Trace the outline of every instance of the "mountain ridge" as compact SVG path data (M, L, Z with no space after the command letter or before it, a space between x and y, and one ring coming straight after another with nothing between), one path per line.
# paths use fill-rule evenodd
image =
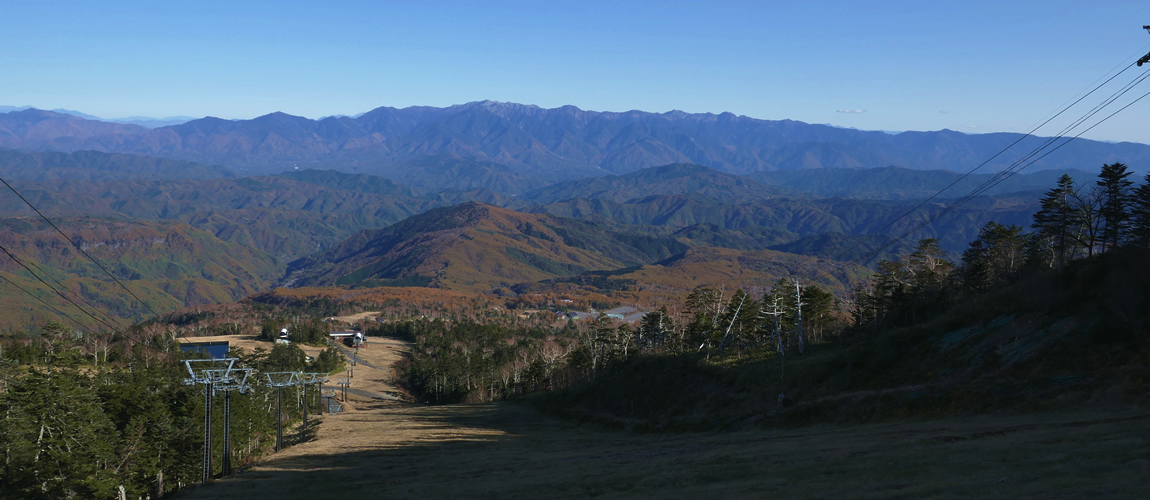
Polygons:
M220 165L248 173L268 173L315 165L370 174L392 171L424 155L454 155L502 165L548 182L600 175L623 174L648 167L676 163L694 163L728 173L747 174L763 171L821 168L872 168L894 166L916 169L969 170L1016 140L1022 141L983 167L989 172L1002 170L1045 139L1012 133L970 135L949 130L897 133L854 130L787 120L764 120L727 113L700 113L596 112L569 106L548 109L529 105L483 101L445 107L376 108L355 118L337 115L316 120L276 112L249 120L226 120L208 117L157 129L100 122L39 110L25 110L0 114L0 147L34 150L71 151L84 149L146 155ZM1150 170L1150 145L1131 143L1109 143L1079 139L1033 165L1031 170L1085 168L1121 160L1139 172Z

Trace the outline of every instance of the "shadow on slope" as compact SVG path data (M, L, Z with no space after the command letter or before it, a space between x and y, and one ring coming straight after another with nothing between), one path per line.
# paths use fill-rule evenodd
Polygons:
M805 354L788 353L784 386L780 378L780 358L776 353L747 352L709 359L697 355L647 356L631 359L586 386L540 397L536 402L545 412L611 426L652 430L686 430L739 428L752 425L787 426L825 422L848 423L989 413L1079 409L1111 409L1150 402L1150 252L1130 249L1075 263L1062 273L1049 272L1033 276L1008 288L959 303L933 321L887 331L856 331L828 343L811 346ZM782 409L776 400L782 391L796 404Z

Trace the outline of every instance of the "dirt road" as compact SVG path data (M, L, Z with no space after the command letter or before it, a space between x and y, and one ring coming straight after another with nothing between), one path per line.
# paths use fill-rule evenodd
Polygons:
M407 349L407 344L399 340L375 337L367 338L366 346L358 350L356 366L351 367L352 351L341 344L336 346L348 357L348 371L331 375L329 384L324 385L324 390L335 390L339 388L336 384L336 380L350 377L352 382L348 394L354 407L356 401L389 400L399 400L400 391L395 387L395 373L393 366L403 356ZM227 336L193 337L184 339L185 342L228 341L231 347L237 347L249 352L257 348L269 350L275 345L271 342L256 340L255 335L225 335ZM307 356L317 357L324 347L298 344Z
M965 418L932 421L723 433L641 434L578 425L545 417L523 404L431 406L363 399L353 402L355 411L324 416L314 439L273 455L252 470L182 494L181 498L259 499L304 498L764 498L970 498L1143 498L1150 487L1150 415L1143 413L1087 413ZM383 367L398 357L400 345L359 351L374 365ZM376 374L375 387L389 387L387 374Z

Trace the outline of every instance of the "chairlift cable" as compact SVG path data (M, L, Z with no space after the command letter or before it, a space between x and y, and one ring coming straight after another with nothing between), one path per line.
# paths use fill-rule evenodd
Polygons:
M973 191L963 200L947 207L924 222L907 231L893 240L866 255L864 259L855 262L867 262L884 249L932 223L941 217L957 208L962 204L991 188L1064 146L1117 114L1150 95L1149 91L1101 120L1072 137L1023 166L1002 177L992 184L980 186L981 191Z
M1001 150L920 203L858 242L835 255L832 260L840 260L855 249L869 241L879 233L884 231L936 198L944 192L968 177L988 163L1036 132L1036 131L1103 87L1137 64L1131 63L1089 91L1042 122Z
M159 318L160 314L154 310L151 306L141 299L109 271L98 261L89 254L77 243L66 234L49 219L37 208L4 179L0 176L0 181L6 186L50 225L62 236L100 269L115 282L152 313L155 317Z
M28 272L41 283L50 289L66 301L70 303L86 315L98 322L109 328L117 333L124 334L121 330L96 317L71 299L45 281L14 255L0 244L0 251L6 254L14 261Z

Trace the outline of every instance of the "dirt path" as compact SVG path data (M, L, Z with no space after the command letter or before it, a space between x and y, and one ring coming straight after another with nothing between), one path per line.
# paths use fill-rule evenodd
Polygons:
M965 418L930 421L724 433L639 434L550 419L522 404L429 406L352 397L352 412L324 415L314 439L268 457L257 467L204 488L194 488L179 497L250 500L290 498L719 498L834 498L1142 498L1150 486L1150 415L1143 413L1087 413ZM401 356L403 343L373 339L359 354L374 366L387 367ZM386 370L359 365L353 383L381 391L393 386Z
M395 380L396 373L393 367L402 357L408 348L407 344L399 340L375 337L370 337L364 347L357 350L355 357L357 361L355 366L351 366L352 350L340 345L339 347L348 359L348 369L342 374L335 374L330 377L331 383L324 389L336 389L336 379L351 378L348 394L352 402L382 399L391 400L399 400L400 390L396 387Z
M380 311L372 311L370 312L365 312L344 316L331 317L330 319L347 323L353 324L365 319L378 317L381 313Z

